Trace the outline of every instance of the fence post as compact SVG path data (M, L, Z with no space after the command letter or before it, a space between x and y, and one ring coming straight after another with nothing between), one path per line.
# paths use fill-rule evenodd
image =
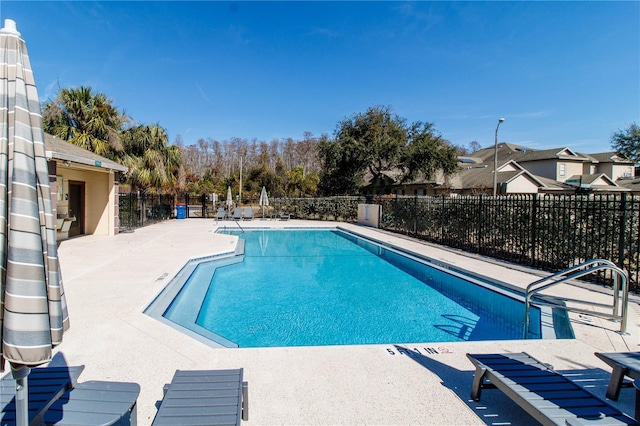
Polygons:
M441 214L440 229L441 230L440 243L443 243L444 239L445 231L444 232L445 216L445 194L442 194Z
M139 200L140 204L140 210L138 214L140 219L140 223L143 227L145 222L145 217L144 213L146 208L146 190L140 193L140 195L141 199Z
M477 228L477 252L482 254L482 225L483 219L482 221L483 201L483 194L479 194L478 210L477 219L478 217ZM495 197L493 197L492 202L495 203Z
M531 233L531 266L535 268L536 261L536 257L537 249L536 245L537 243L536 239L537 231L537 221L536 221L538 205L538 194L534 193L532 198L531 213L531 221L530 225Z
M413 212L413 235L414 237L417 236L417 195L414 195Z
M618 266L624 270L625 237L626 231L627 205L627 194L623 192L621 195L621 202L620 206L621 212L620 218L618 248Z

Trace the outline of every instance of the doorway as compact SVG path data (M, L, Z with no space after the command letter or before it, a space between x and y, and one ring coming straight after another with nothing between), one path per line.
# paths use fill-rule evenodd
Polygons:
M70 237L80 235L85 233L85 225L84 221L85 213L85 199L84 195L85 191L85 183L78 181L70 181L68 185L69 195L68 206L69 204L69 216L71 217L75 216L76 220L72 222L68 235Z

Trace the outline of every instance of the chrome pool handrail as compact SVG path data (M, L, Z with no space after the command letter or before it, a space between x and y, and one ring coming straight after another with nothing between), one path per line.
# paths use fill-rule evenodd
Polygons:
M233 220L240 229L242 232L243 234L245 231L239 223L237 219L233 218Z
M627 273L612 262L605 259L593 259L536 281L527 286L525 296L525 309L523 333L526 340L530 323L530 308L533 296L538 293L553 286L564 283L570 280L581 277L600 270L611 270L613 274L613 305L608 305L589 301L565 298L560 300L567 302L575 302L591 306L608 307L614 309L611 314L595 311L589 311L582 309L539 300L534 304L550 306L568 311L586 314L603 318L621 321L619 334L627 334L628 284Z

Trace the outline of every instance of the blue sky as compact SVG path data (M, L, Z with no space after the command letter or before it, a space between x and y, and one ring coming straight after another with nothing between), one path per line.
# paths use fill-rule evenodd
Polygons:
M475 140L483 146L493 146L495 129L500 116L506 118L499 131L500 140L540 149L568 146L583 153L609 151L611 133L640 121L640 2L552 2L294 2L140 1L118 2L40 2L3 0L0 4L0 19L13 19L26 40L41 101L54 97L60 87L88 86L107 95L139 124L159 124L167 129L172 143L178 133L187 144L204 137L222 141L234 137L271 141L272 137L302 139L304 131L332 134L341 120L375 105L388 105L408 121L432 122L443 137L460 146Z

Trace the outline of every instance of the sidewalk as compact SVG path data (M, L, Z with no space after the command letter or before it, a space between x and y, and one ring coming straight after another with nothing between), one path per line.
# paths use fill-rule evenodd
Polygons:
M96 380L134 381L142 385L138 404L138 424L149 425L157 410L156 404L162 397L162 386L170 381L176 369L244 368L249 387L249 425L292 424L374 424L477 425L498 423L520 425L536 423L499 391L487 391L478 403L469 400L473 370L465 352L527 352L561 371L577 371L590 377L594 393L603 398L610 372L605 364L592 355L594 351L614 351L639 350L638 327L640 309L636 303L630 304L629 336L621 336L615 331L619 325L593 317L574 317L573 325L577 338L572 340L510 341L407 345L375 345L316 347L213 349L141 313L190 257L227 252L235 247L236 237L213 233L217 222L211 218L167 221L112 237L86 236L61 242L59 252L71 323L71 327L58 349L55 363L87 365L79 381ZM443 261L519 285L525 285L537 278L531 274L396 236L353 225L321 222L255 220L240 223L242 227L344 226ZM633 414L633 390L625 389L616 405L627 413ZM590 290L572 287L570 292L586 292ZM232 221L226 221L218 225L236 226ZM601 292L587 297L603 297Z

